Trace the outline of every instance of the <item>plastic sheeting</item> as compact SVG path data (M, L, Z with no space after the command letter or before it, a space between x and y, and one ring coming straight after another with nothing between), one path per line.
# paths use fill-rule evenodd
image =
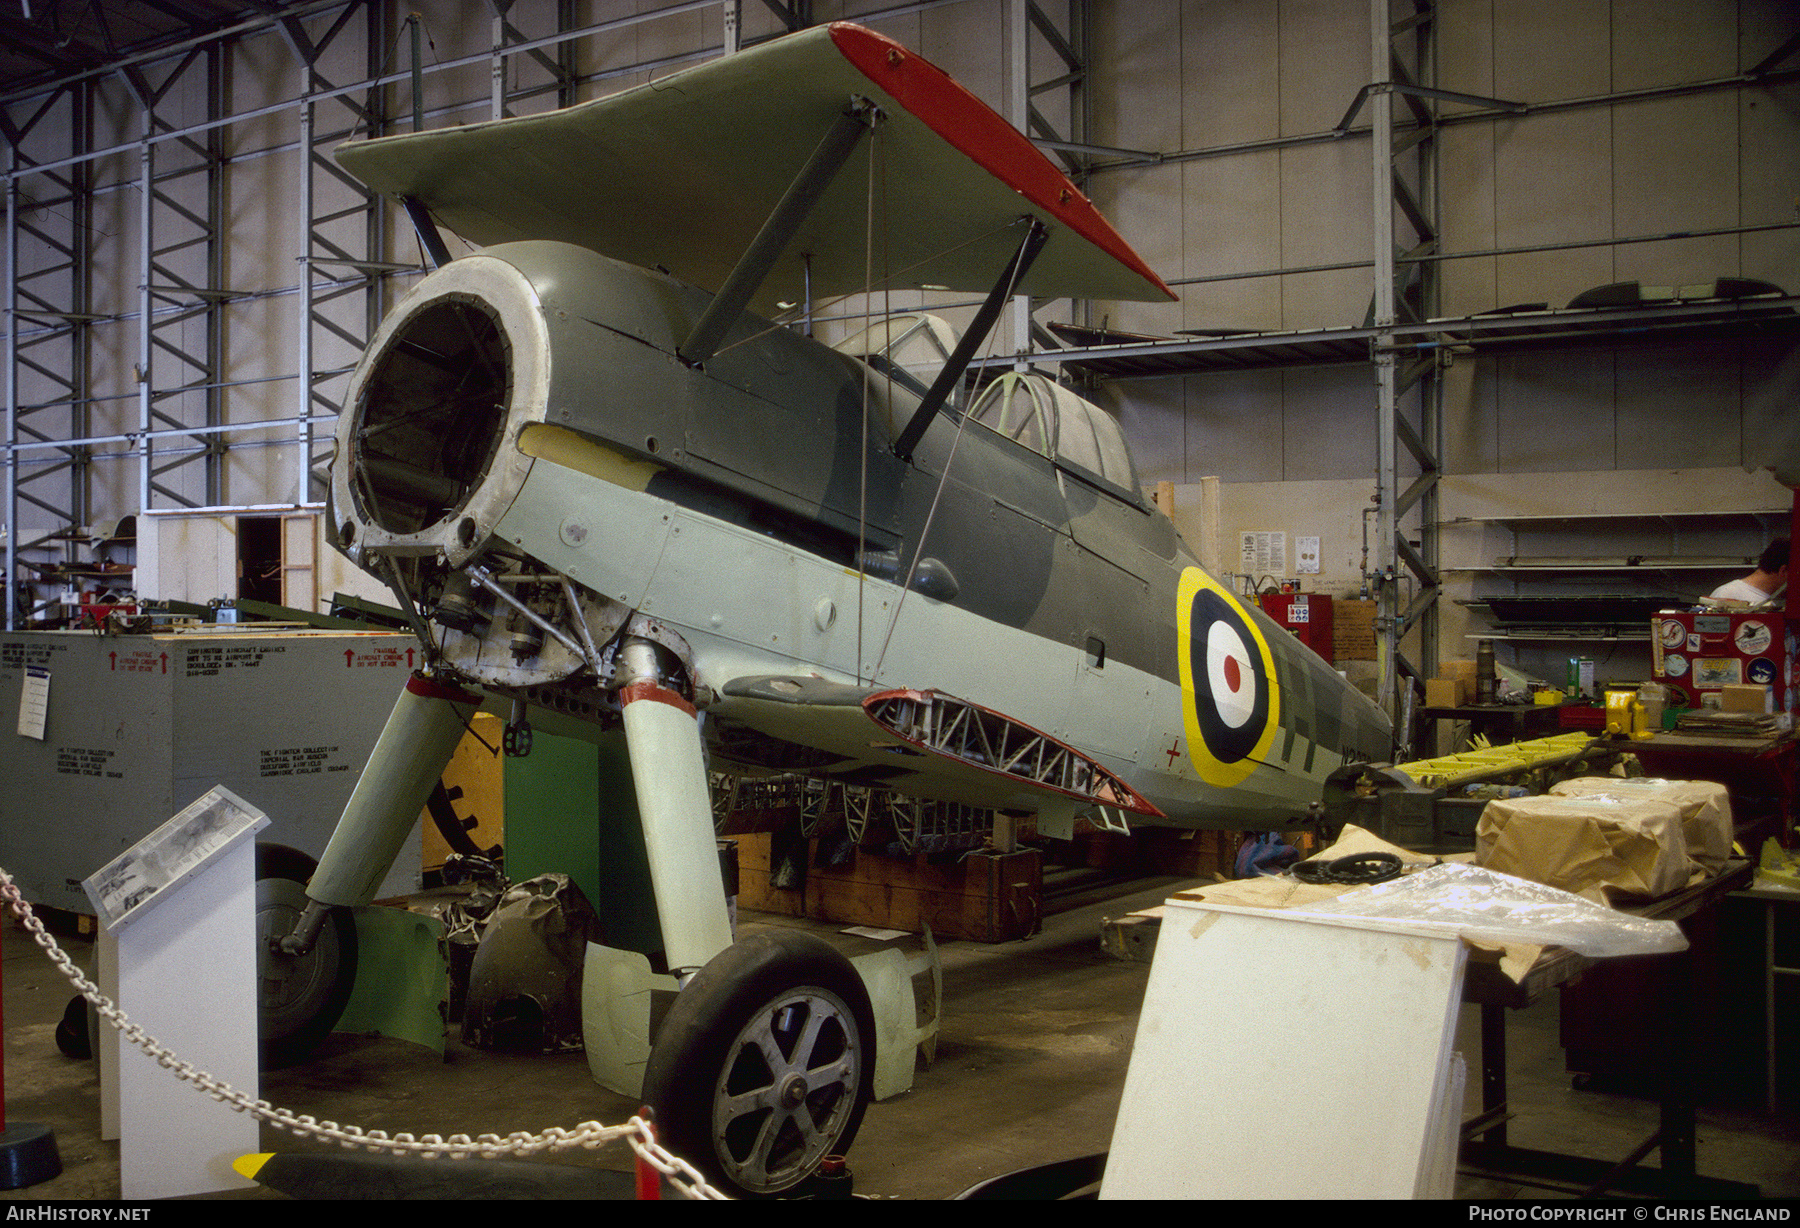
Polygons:
M1468 939L1561 946L1590 957L1668 953L1686 950L1687 942L1675 922L1646 920L1623 913L1561 890L1471 865L1446 863L1385 883L1350 891L1330 901L1312 904L1299 911L1405 922L1452 931Z

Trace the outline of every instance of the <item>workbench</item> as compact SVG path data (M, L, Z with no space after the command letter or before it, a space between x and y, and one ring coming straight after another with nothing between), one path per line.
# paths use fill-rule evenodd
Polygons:
M1765 835L1789 836L1795 825L1800 736L1791 731L1748 737L1665 732L1631 745L1648 775L1672 779L1706 780L1726 785L1732 796L1734 820L1739 823L1741 841L1754 840L1758 847ZM1773 798L1780 812L1767 818L1770 822L1743 833L1745 810L1755 811L1754 801ZM1763 830L1771 823L1778 830Z
M1731 899L1733 906L1756 909L1761 941L1757 967L1761 981L1763 1050L1761 1060L1766 1109L1773 1115L1781 1102L1783 1059L1778 1042L1784 1031L1780 1024L1784 997L1790 1014L1786 1033L1791 1037L1797 1033L1792 1024L1792 1000L1784 990L1800 979L1800 970L1791 954L1784 956L1777 935L1784 932L1791 937L1800 918L1800 889L1767 884L1767 880L1758 880L1753 887L1733 893ZM1786 1070L1791 1072L1796 1054L1788 1053L1785 1058Z
M1586 1197L1612 1190L1634 1195L1719 1199L1758 1198L1757 1186L1699 1177L1695 1165L1696 1082L1690 1047L1672 1043L1661 1056L1660 1077L1653 1080L1659 1107L1659 1128L1619 1162L1514 1147L1508 1140L1506 1011L1529 1005L1550 988L1566 986L1600 962L1560 948L1547 948L1521 981L1514 983L1489 964L1472 964L1464 985L1464 1001L1480 1005L1482 1048L1482 1113L1464 1124L1463 1173L1500 1178L1524 1178L1580 1188ZM1628 911L1650 919L1687 922L1718 907L1727 895L1750 884L1755 868L1748 861L1732 861L1720 875ZM1650 959L1674 961L1675 979L1683 990L1673 995L1660 1022L1663 1032L1676 1038L1691 1033L1695 1009L1696 954L1686 951ZM1653 1150L1660 1151L1660 1169L1644 1169L1638 1165Z
M1451 706L1429 706L1417 708L1416 713L1422 719L1447 720L1469 723L1472 737L1484 738L1491 745L1524 741L1562 732L1559 706L1527 704L1470 704ZM1438 746L1433 736L1429 748L1434 754Z
M1755 1185L1704 1178L1695 1173L1696 1093L1693 1066L1679 1062L1664 1066L1658 1088L1659 1126L1632 1153L1617 1162L1512 1146L1508 1137L1507 1012L1533 1004L1549 989L1564 987L1605 961L1549 946L1517 983L1500 971L1498 963L1470 961L1463 985L1463 1002L1480 1006L1482 1112L1464 1124L1461 1169L1464 1174L1543 1183L1557 1189L1573 1188L1592 1196L1608 1190L1637 1195L1740 1199L1760 1196ZM1754 868L1748 861L1732 861L1721 875L1627 911L1650 919L1683 922L1712 911L1731 893L1743 890L1753 880ZM1151 909L1109 921L1101 933L1102 948L1120 958L1148 962L1154 953L1161 910ZM1693 993L1678 994L1663 1022L1667 1031L1682 1035L1693 1015ZM1675 960L1679 980L1691 988L1695 963L1689 951L1638 959ZM1652 1150L1660 1150L1660 1170L1637 1167Z

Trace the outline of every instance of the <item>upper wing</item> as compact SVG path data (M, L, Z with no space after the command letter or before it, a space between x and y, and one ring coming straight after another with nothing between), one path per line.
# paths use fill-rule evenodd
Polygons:
M995 809L1039 810L1050 804L1060 807L1102 806L1152 818L1163 817L1161 811L1106 768L1069 746L1000 713L938 692L849 686L806 677L760 676L735 679L722 687L720 703L710 710L718 717L788 743L826 753L834 760L825 773L917 795Z
M870 98L884 113L875 134L878 235L890 287L985 291L1021 242L1016 220L1030 212L1046 223L1052 234L1018 289L1038 296L1160 301L1175 297L1083 196L1028 140L940 69L891 40L848 22L800 32L606 98L557 112L347 144L335 151L344 168L377 191L418 198L447 226L478 245L533 238L568 241L645 268L660 267L702 288L717 289L815 147L852 97ZM765 315L777 299L800 301L808 275L817 298L858 291L866 285L870 175L860 157L840 173L752 302Z

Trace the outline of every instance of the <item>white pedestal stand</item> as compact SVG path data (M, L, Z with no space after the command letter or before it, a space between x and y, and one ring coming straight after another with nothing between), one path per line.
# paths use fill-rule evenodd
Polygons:
M85 883L101 918L99 985L130 1019L180 1059L255 1097L259 1086L254 834L269 820L222 789L216 789ZM101 1064L102 1136L121 1140L121 1196L129 1201L253 1187L231 1169L233 1159L260 1150L258 1122L196 1089L103 1024L96 1048Z
M1383 1199L1451 1196L1462 1090L1453 1049L1465 954L1461 939L1395 922L1174 901L1167 902L1100 1194L1111 1198Z

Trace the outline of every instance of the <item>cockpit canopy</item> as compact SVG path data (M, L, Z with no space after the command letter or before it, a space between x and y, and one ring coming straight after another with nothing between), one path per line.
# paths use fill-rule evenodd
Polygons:
M1136 471L1121 428L1107 412L1044 375L1009 371L986 385L968 410L972 422L1027 447L1077 475L1134 503L1141 502ZM950 323L930 313L916 312L884 317L834 345L836 351L859 359L916 396L923 397L945 365L959 338Z
M833 348L839 352L863 360L880 373L905 387L916 396L922 398L940 373L957 343L957 333L947 321L930 313L916 312L885 317L838 342Z
M973 422L1028 447L1085 478L1097 479L1134 501L1138 500L1138 478L1121 428L1109 414L1077 394L1040 374L1009 372L994 380L982 391L968 412Z

